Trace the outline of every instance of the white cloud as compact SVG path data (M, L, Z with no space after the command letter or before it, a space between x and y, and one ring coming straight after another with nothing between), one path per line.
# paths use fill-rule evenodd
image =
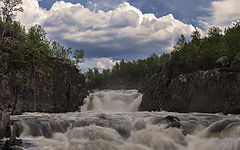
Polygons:
M100 69L100 72L103 68L104 69L110 68L116 64L116 62L120 62L119 61L115 61L110 58L107 58L103 57L101 58L93 58L87 59L85 63L83 63L79 64L79 65L83 72L87 71L89 69L87 68L92 68L96 67Z
M184 23L174 18L172 14L158 18L153 14L144 14L138 9L125 2L119 5L114 9L107 11L98 10L98 11L91 10L78 3L78 4L67 3L63 1L55 2L51 9L48 11L39 7L37 0L24 0L23 6L25 11L17 17L28 27L37 23L43 25L49 36L51 38L73 46L75 48L84 48L87 57L111 57L115 59L127 58L128 59L134 59L147 56L154 52L160 52L163 50L170 50L173 44L179 36L181 34L189 35L195 30L193 26ZM103 68L105 66L100 64L98 65Z
M93 43L97 41L101 41L103 42L111 40L108 35L116 36L112 38L127 37L132 37L138 39L138 43L154 40L163 40L175 38L180 33L186 34L190 34L194 30L193 26L185 24L180 21L176 20L171 14L160 18L156 18L153 14L144 14L138 9L125 2L117 7L116 9L107 12L101 11L95 12L91 11L87 8L80 4L75 4L67 3L62 1L54 3L49 12L39 7L37 0L24 0L23 6L25 10L23 14L20 14L18 18L26 25L29 26L36 24L36 23L44 25L46 29L49 33L56 33L60 34L62 39L70 40L78 42L88 41Z
M240 19L240 9L239 11L240 5L240 0L223 0L219 1L213 1L211 4L210 13L211 11L211 16L204 20L205 21L200 21L206 26L210 26L214 25L224 27L228 26L232 24L232 22L236 21Z
M24 10L24 12L19 14L16 19L21 21L26 27L26 28L30 28L32 26L36 24L43 24L45 20L46 20L48 16L48 12L45 10L39 7L38 1L36 0L23 0L23 4L22 6Z
M115 9L119 4L124 2L125 1L127 0L90 0L92 1L88 1L86 4L86 7L94 11L103 10Z

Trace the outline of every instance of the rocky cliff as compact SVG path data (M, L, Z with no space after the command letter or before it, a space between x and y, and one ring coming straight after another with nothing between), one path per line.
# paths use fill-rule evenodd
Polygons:
M22 112L43 112L54 113L74 111L78 110L78 106L83 104L83 100L87 94L87 90L85 84L85 79L83 75L79 73L78 69L74 66L57 59L49 59L48 61L42 62L37 65L32 69L26 68L12 70L9 66L9 55L6 53L0 52L0 109L5 110L7 109L13 113L11 114L18 114Z
M10 113L8 112L4 112L0 111L0 139L4 137L10 137L10 133L11 135L10 130Z
M168 61L160 72L152 77L151 81L146 85L143 91L144 94L142 102L140 106L140 111L158 111L162 110L178 112L203 112L214 113L218 112L229 113L240 113L240 73L239 69L223 68L218 68L210 70L176 75L173 75L171 68L171 61Z

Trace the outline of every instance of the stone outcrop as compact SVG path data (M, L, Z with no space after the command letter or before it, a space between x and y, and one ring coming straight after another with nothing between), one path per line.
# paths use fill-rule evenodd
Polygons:
M7 109L13 113L11 114L21 114L21 112L41 112L56 113L73 111L77 111L79 105L82 105L84 98L88 95L87 90L85 84L85 79L83 75L79 73L78 69L74 66L57 59L50 59L47 61L40 63L30 70L25 68L20 69L13 71L9 69L9 54L1 52L0 55L0 109L4 110Z
M162 110L178 112L201 112L216 113L218 112L240 114L240 72L234 68L234 70L222 68L218 68L210 70L205 71L201 71L173 76L171 70L171 61L168 61L163 68L161 72L152 77L151 81L147 84L143 91L144 93L142 102L140 106L140 111L158 111Z
M166 95L168 90L167 87L168 87L170 82L171 82L172 76L172 63L171 58L172 60L171 56L170 58L165 64L159 73L153 75L149 82L140 90L139 91L144 94L142 99L143 99L140 105L139 110L142 111L159 111L161 110L162 102L167 98Z
M0 139L4 137L10 137L11 133L10 128L10 113L8 112L4 112L0 111Z
M218 59L217 60L215 63L215 64L217 68L225 67L229 67L230 65L229 60L227 56L223 56Z

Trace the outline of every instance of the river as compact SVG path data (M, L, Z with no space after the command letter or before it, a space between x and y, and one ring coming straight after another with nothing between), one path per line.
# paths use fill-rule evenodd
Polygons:
M207 114L205 113L185 113L185 114L169 112L139 112L137 111L142 99L142 95L135 90L120 90L118 91L101 91L90 94L85 100L85 104L81 108L81 112L75 112L59 114L35 113L25 113L19 116L12 116L14 132L23 139L24 145L23 149L30 150L240 150L240 115Z

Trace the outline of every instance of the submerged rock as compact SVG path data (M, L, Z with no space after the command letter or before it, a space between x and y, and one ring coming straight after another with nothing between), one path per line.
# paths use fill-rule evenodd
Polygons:
M166 116L168 117L160 118L155 118L152 120L152 124L156 125L157 124L167 124L166 128L174 127L176 128L180 128L181 126L180 122L178 121L180 121L178 117L172 116Z
M16 150L19 148L14 148L12 147L18 146L22 146L23 144L23 143L22 139L16 139L16 138L12 140L11 139L6 141L4 145L3 150ZM19 149L21 149L20 147Z
M178 117L170 116L168 116L163 119L165 120L169 123L168 124L166 128L174 127L179 128L180 128L181 125L179 121L180 121Z

